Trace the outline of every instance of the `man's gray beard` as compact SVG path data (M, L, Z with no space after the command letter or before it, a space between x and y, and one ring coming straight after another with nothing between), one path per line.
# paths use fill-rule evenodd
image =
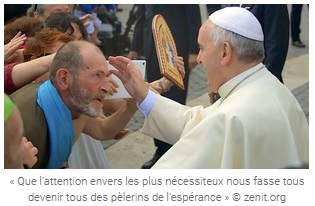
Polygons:
M75 110L81 114L83 114L90 117L94 117L94 118L102 115L103 114L103 110L102 108L98 109L96 109L90 105L93 98L89 96L87 91L83 88L82 88L78 85L73 85L70 90L69 93L69 98Z

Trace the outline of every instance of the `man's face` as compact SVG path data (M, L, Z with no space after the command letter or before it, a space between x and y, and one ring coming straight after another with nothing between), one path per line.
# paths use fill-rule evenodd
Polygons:
M80 113L91 117L95 117L99 116L103 114L103 102L102 102L105 97L105 93L110 90L110 84L107 79L108 74L108 70L107 63L103 55L99 53L95 52L83 52L86 54L83 54L86 64L86 68L80 70L76 80L75 78L72 84L69 88L69 98L72 103L75 110Z
M203 65L207 79L208 86L211 92L217 92L219 86L220 76L220 57L221 51L220 46L215 47L213 39L210 37L209 32L211 22L208 19L202 26L199 31L198 40L199 47L200 49L198 54L197 61Z
M71 13L70 10L69 5L67 4L46 4L45 7L45 11L43 15L41 16L36 17L39 18L43 22L53 13L60 12L67 13Z

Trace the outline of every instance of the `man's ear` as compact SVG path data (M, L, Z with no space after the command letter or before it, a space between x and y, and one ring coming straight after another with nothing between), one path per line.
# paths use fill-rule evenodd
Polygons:
M63 68L60 68L56 73L56 82L59 88L63 90L67 90L68 89L70 84L71 84L72 78L72 76L69 71Z
M221 61L222 65L226 65L231 61L232 55L232 49L231 45L227 42L224 42L223 47Z

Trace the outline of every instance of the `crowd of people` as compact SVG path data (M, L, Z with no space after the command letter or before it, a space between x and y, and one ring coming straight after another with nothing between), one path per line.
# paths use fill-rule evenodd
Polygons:
M309 160L309 147L308 124L299 103L283 83L281 76L289 41L289 30L278 28L285 34L276 46L268 36L276 33L271 27L277 28L277 20L272 24L260 15L277 10L279 19L287 19L287 23L281 25L289 29L287 5L260 5L234 6L213 9L207 20L202 25L199 5L139 5L133 39L128 57L107 57L99 47L97 32L100 24L94 11L97 6L58 4L35 4L29 6L24 15L16 14L6 22L4 30L4 90L5 131L4 168L23 168L54 169L58 168L91 169L104 169L111 168L100 141L121 138L128 132L127 124L139 108L146 118L143 128L143 133L153 137L158 148L152 160L144 164L142 168L287 168L307 164ZM172 87L172 82L161 75L151 29L144 26L151 24L153 16L161 12L170 26L178 49L178 54L175 58L175 64L184 78L185 88L188 88L189 70L202 63L208 80L209 94L216 94L218 98L210 98L212 105L206 108L201 106L191 107L185 106L187 91ZM116 75L122 82L132 98L105 100L105 94L117 93L117 85L110 75ZM131 60L136 58L142 46L145 54L147 79L143 79L138 70ZM109 70L107 60L114 66L118 70ZM90 8L87 13L83 8ZM276 56L279 52L282 58Z

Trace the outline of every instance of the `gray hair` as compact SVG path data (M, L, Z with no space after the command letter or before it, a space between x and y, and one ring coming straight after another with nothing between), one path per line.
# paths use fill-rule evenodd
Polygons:
M50 70L50 77L49 77L52 83L55 83L55 79L57 71L61 68L63 68L70 72L73 76L76 81L77 78L80 70L83 70L89 67L86 64L85 59L82 54L82 50L90 49L94 50L103 56L103 52L96 46L92 43L87 41L82 40L84 41L72 41L65 44L58 50L52 62L52 64Z
M34 17L34 13L37 12L40 16L44 15L45 11L45 4L31 4L33 5L29 8L28 8L27 12L27 16Z
M60 49L59 49L54 58L50 69L50 79L54 84L57 71L61 68L64 68L71 73L74 77L76 79L78 75L78 71L83 69L85 65L83 61L83 57L81 54L81 48L83 48L82 44L79 43L79 41L75 41L64 44Z
M214 41L214 46L216 47L221 44L223 44L226 40L235 50L239 61L246 63L249 63L253 61L258 61L256 60L262 61L265 57L264 45L263 41L259 41L250 39L225 29L223 29L211 23L211 25L209 28L209 32L210 36Z
M46 6L48 4L32 4L30 8L28 8L27 12L27 16L34 17L34 13L36 12L39 16L43 16L45 12ZM74 7L74 5L70 4L68 4L69 8L71 12L72 13L73 13Z

